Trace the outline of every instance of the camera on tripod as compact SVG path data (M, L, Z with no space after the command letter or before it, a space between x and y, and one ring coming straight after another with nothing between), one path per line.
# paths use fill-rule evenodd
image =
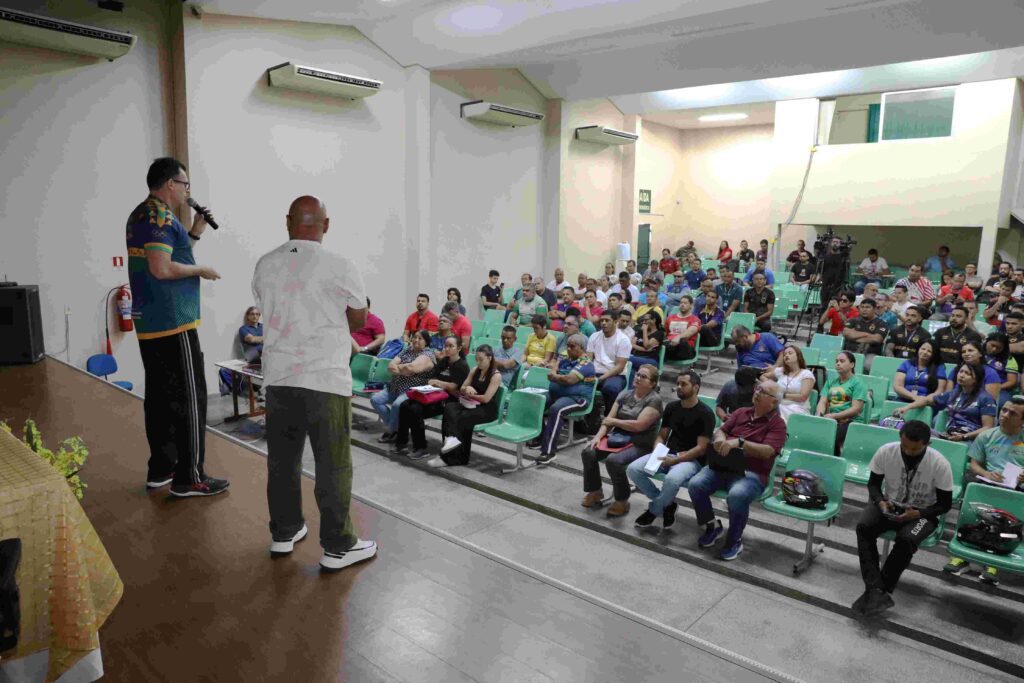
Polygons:
M818 235L814 243L813 248L816 260L830 252L831 243L834 239L839 241L837 253L847 256L849 256L853 245L858 243L848 233L845 238L840 237L830 226L826 233Z

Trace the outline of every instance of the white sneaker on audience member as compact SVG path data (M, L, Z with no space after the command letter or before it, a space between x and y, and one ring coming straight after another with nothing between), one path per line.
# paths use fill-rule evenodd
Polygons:
M377 554L377 544L370 540L357 540L356 544L346 552L340 553L333 553L325 551L320 561L321 570L328 573L335 572L357 563L369 560Z
M293 537L283 540L273 539L270 548L271 557L280 557L291 553L294 549L294 544L307 536L308 529L304 523L302 527Z
M461 446L461 441L457 437L453 436L448 436L445 440L441 448L441 453L445 454Z

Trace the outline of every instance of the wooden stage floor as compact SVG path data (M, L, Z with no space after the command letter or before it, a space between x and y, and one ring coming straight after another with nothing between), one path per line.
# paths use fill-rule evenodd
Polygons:
M170 499L166 488L150 493L143 488L148 450L143 428L142 400L51 358L32 366L0 367L0 416L17 429L28 416L37 422L48 446L71 435L81 435L91 452L82 476L89 485L82 504L125 582L124 597L100 632L106 681L396 681L759 680L759 674L582 599L356 500L352 512L361 536L379 541L381 554L371 562L333 575L319 575L318 521L311 479L303 478L304 507L311 532L291 557L271 561L267 549L266 470L264 457L213 433L207 433L207 469L211 475L231 479L230 491L210 499Z

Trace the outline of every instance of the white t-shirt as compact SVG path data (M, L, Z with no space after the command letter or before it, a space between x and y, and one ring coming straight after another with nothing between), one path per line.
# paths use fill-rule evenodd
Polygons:
M782 368L776 368L774 372L777 382L782 389L784 393L801 393L803 380L809 379L813 382L815 378L812 372L807 369L803 369L795 376L784 375ZM780 414L788 423L788 417L794 413L810 414L809 397L808 400L801 402L783 398L779 405Z
M346 308L361 309L366 307L365 292L361 275L350 260L324 249L320 243L307 240L291 240L262 257L257 263L252 283L254 297L265 318L263 359L264 386L291 386L345 396L352 396L352 378L349 366L352 342L346 315Z
M889 500L911 506L919 509L929 507L936 503L936 489L952 492L953 484L952 471L949 462L937 451L929 446L922 456L915 475L911 479L908 493L908 479L904 465L899 442L884 444L877 450L870 463L870 471L884 476L883 490Z
M899 318L901 319L905 316L906 312L910 307L916 305L912 302L908 300L906 302L900 303L894 301L891 306L891 310L896 313Z
M603 308L606 308L608 304L608 294L600 289L596 289L595 292L596 297Z
M569 286L575 290L576 288L572 286L572 284L567 281L564 281L559 284L554 279L545 285L547 289L555 293L557 298L561 299L561 291L564 287Z
M864 275L872 278L876 277L878 273L884 272L888 269L888 265L886 261L883 257L879 257L874 263L868 258L864 259L859 266Z
M617 358L623 358L628 360L631 354L631 345L629 339L619 329L610 337L606 337L600 329L589 337L587 348L587 353L593 358L596 371L600 376L614 367Z
M627 303L637 303L640 297L640 293L637 287L631 284L628 288L628 290L632 298L631 302L624 302ZM620 284L616 283L609 288L608 294L618 293L622 293L622 288Z

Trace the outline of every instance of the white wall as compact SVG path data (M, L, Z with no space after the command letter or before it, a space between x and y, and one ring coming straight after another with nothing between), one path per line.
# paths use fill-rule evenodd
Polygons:
M172 152L169 147L168 4L154 0L128 2L124 13L104 12L85 2L20 2L8 0L5 6L137 34L139 41L128 55L112 62L4 43L0 47L0 225L0 274L23 284L40 284L45 347L51 353L64 347L64 307L71 308L71 361L82 368L88 355L104 352L104 314L101 303L107 290L127 281L127 272L114 272L111 257L125 254L125 223L131 210L146 196L145 174L152 159ZM142 366L134 334L111 333L120 368L118 377L142 384Z

